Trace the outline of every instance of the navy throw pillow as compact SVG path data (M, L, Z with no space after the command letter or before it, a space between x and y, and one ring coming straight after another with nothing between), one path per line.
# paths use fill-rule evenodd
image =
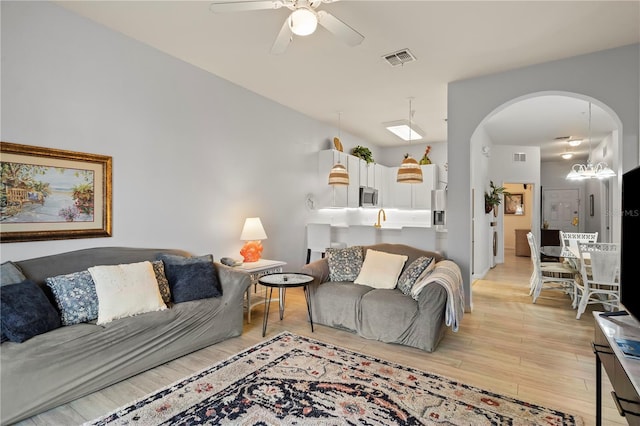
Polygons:
M2 286L0 294L1 324L2 333L9 341L21 343L35 336L57 328L61 326L60 318L56 310L40 287L32 281L26 280L20 283Z
M222 292L213 262L197 262L188 264L165 264L165 272L170 288L171 295L174 303L179 303L189 301L221 296Z

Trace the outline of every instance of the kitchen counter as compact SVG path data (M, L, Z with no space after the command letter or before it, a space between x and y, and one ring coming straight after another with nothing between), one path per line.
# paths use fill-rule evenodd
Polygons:
M425 250L437 251L444 254L446 249L447 230L443 229L439 229L422 225L383 225L379 228L372 225L359 225L331 224L331 241L335 243L344 243L348 246L359 245L368 245L380 243L385 243L404 244Z
M336 243L343 243L349 245L366 245L380 243L389 243L404 244L425 250L438 251L445 255L447 235L447 230L439 226L430 226L432 215L430 210L416 210L363 208L323 209L314 210L308 219L308 223L322 223L331 225L331 242ZM378 222L379 217L382 226L377 228L373 225Z

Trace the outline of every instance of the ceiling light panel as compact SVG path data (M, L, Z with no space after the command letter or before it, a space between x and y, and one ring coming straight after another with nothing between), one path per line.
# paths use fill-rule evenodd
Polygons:
M405 141L410 141L423 139L424 135L423 131L413 124L412 124L410 128L408 121L400 121L396 122L384 123L385 128L391 132Z

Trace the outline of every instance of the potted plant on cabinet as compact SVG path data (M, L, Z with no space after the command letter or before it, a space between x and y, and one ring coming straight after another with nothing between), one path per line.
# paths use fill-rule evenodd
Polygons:
M493 209L495 217L497 214L497 206L501 205L502 200L501 196L508 196L511 194L505 190L507 189L503 186L496 187L493 181L490 181L490 187L491 189L489 193L485 192L485 213L490 213Z
M367 164L372 163L374 162L371 151L367 148L359 145L352 149L352 155L353 155L367 162Z

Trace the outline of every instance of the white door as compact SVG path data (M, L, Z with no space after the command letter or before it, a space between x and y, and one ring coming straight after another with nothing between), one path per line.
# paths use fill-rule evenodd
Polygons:
M549 229L557 229L566 232L579 232L580 227L579 222L579 189L543 189L542 194L543 215L542 223L547 223Z

